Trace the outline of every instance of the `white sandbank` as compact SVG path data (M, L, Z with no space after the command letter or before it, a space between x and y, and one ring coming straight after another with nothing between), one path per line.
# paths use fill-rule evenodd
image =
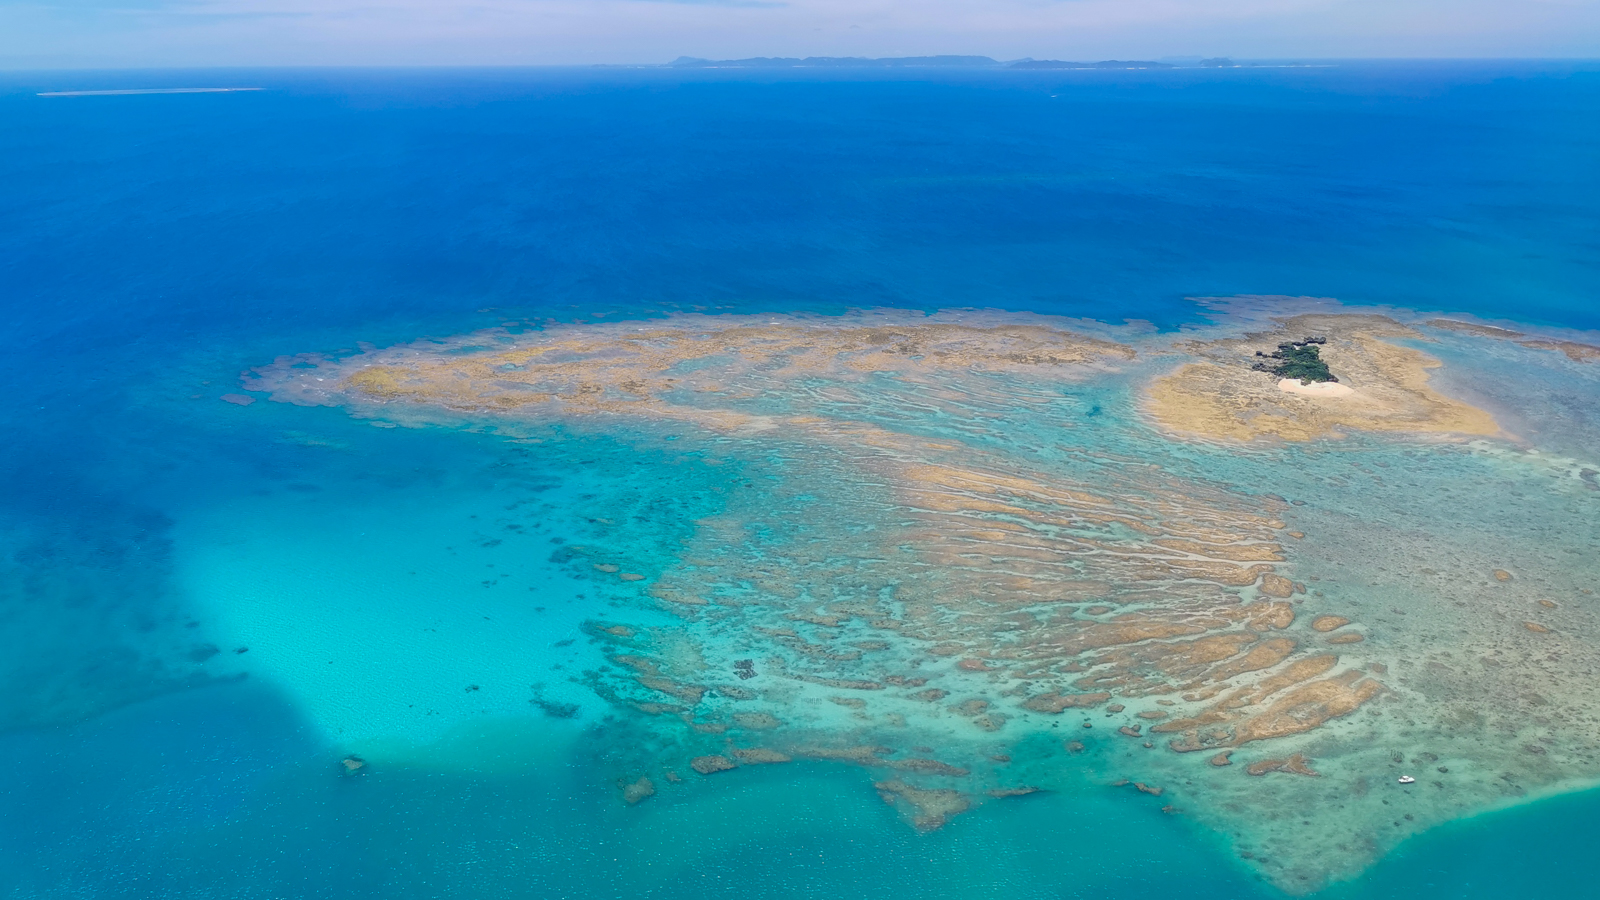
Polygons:
M1299 379L1291 378L1284 378L1277 383L1280 391L1318 397L1341 397L1350 395L1354 393L1353 389L1343 384L1336 382L1302 383Z

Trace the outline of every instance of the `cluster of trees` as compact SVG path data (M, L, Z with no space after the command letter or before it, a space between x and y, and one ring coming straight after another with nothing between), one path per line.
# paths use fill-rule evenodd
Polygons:
M1281 343L1271 355L1257 351L1256 355L1263 358L1253 366L1255 370L1268 372L1282 378L1295 378L1305 383L1326 382L1337 382L1337 378L1332 374L1327 365L1321 358L1319 345L1325 344L1325 338L1309 337L1301 341Z

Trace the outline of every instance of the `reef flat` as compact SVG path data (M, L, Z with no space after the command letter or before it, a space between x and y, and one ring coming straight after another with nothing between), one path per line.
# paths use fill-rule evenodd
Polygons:
M492 429L509 440L555 442L576 431L618 434L646 452L668 441L727 471L722 507L668 556L640 551L628 524L596 500L602 538L552 557L643 610L671 612L674 625L595 619L585 629L611 664L580 677L617 715L600 733L620 803L632 805L712 779L804 758L852 766L917 830L940 829L975 807L1038 791L1118 784L1228 837L1243 862L1286 891L1305 892L1359 872L1406 836L1441 821L1600 779L1600 607L1594 597L1600 494L1591 465L1541 456L1507 437L1493 415L1434 382L1443 360L1406 343L1487 341L1596 395L1585 354L1370 313L1310 313L1173 335L1006 313L889 311L830 318L680 316L657 321L519 326L338 356L294 355L247 373L243 387L292 404L337 406L384 424ZM1295 396L1251 366L1255 351L1309 333L1327 336L1322 354L1350 396Z
M1148 392L1148 409L1153 418L1171 430L1203 436L1242 439L1269 436L1300 442L1339 434L1342 429L1389 432L1495 435L1500 428L1488 413L1439 393L1429 385L1428 371L1440 363L1422 351L1393 344L1392 340L1423 337L1416 329L1382 316L1308 314L1285 319L1277 332L1186 344L1181 349L1201 359L1154 383ZM1277 379L1266 379L1250 367L1252 352L1270 348L1291 335L1305 332L1327 333L1321 353L1349 392L1330 394L1279 390Z

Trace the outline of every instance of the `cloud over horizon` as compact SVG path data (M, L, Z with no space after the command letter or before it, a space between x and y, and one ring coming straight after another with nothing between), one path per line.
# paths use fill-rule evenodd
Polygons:
M1250 58L1416 57L1600 57L1600 0L992 0L983 4L943 0L474 0L0 0L0 68L262 65L488 65L664 62L681 55L721 58L756 56L981 54L1001 58L1091 59L1199 55Z

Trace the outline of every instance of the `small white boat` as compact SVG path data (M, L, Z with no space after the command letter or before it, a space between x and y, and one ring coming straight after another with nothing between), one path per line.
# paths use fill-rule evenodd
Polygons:
M1412 784L1417 780L1413 777L1408 775L1403 775L1398 778L1399 784Z

